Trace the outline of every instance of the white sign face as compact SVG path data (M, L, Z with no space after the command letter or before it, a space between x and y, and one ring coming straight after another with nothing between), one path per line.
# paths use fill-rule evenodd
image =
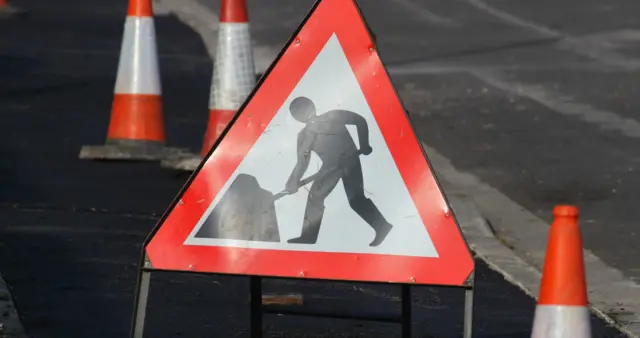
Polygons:
M337 37L333 35L247 155L213 201L184 244L262 249L349 253L360 253L428 257L439 257L392 157ZM299 159L298 139L312 155L302 179L317 173L319 178L303 186L296 192L273 201L279 239L274 241L241 240L198 235L203 227L210 226L206 221L239 175L244 178L248 175L256 180L259 187L275 195L286 189L288 181ZM298 101L304 104L313 101L317 114L310 123L300 122L291 115L291 103L298 97L307 98ZM360 139L356 125L345 125L358 120L365 121L371 153L358 155L347 151L361 149ZM311 228L320 224L318 236L308 235L296 244L287 241L301 236L304 224ZM244 206L235 204L236 214L252 212L250 204ZM370 245L377 233L374 228L384 234L374 246ZM309 202L310 207L305 220L305 211ZM316 192L310 196L309 190Z

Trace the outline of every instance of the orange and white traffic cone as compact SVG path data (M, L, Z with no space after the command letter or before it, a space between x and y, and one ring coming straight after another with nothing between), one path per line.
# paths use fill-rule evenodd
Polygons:
M83 159L142 160L159 160L165 157L170 153L179 151L165 147L165 130L163 117L162 98L152 4L151 0L130 0L125 23L111 113L107 136L106 144L99 146L83 146L79 157Z
M588 304L581 233L578 223L578 210L575 206L559 205L554 208L554 220L551 226L543 271L540 293L535 313L532 334L531 338L559 338L563 337L582 338L591 337L590 313Z
M204 137L203 147L201 152L202 156L206 155L251 92L256 83L255 67L251 42L247 10L246 0L222 0L222 6L220 23L217 42L216 57L213 72L212 79L208 127Z
M200 155L181 156L181 158L169 159L162 162L161 166L190 171L195 170L205 156L213 146L253 89L256 83L256 76L247 9L246 0L222 0L220 22L218 33L211 85L208 122Z

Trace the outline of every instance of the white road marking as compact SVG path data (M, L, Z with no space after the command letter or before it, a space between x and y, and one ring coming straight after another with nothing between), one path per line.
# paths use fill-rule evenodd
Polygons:
M494 71L478 70L469 70L469 72L482 81L494 87L504 91L527 98L549 108L553 111L564 115L577 117L584 121L609 130L614 130L626 136L634 138L640 138L640 122L631 118L626 118L612 112L596 108L588 104L578 102L568 95L560 94L554 92L546 89L542 86L531 85L512 80L507 80L498 73Z
M587 39L568 35L562 32L531 21L524 20L504 11L491 6L482 0L465 0L470 4L478 9L496 17L514 26L518 26L548 37L562 38L562 40L555 45L560 48L571 51L577 54L601 61L601 62L628 70L636 70L640 69L640 60L628 57L609 49L603 48L603 45L590 43Z
M423 6L417 4L411 0L390 0L393 2L401 6L415 14L421 19L426 22L435 26L441 26L450 28L460 26L460 23L454 20L437 14L428 9Z

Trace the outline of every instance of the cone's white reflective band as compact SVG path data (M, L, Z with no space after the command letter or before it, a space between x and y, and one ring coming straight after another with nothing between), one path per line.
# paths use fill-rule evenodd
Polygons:
M535 312L533 328L531 338L591 338L590 314L589 307L579 306L538 305Z
M115 89L115 93L122 94L152 94L161 95L161 90L154 21L152 17L142 17L128 16L126 19L123 40L122 42Z
M255 74L254 58L252 51L249 27L248 23L221 23L219 28L216 53L215 57L211 88L211 93L209 105L209 109L228 110L237 110L250 93L256 83Z

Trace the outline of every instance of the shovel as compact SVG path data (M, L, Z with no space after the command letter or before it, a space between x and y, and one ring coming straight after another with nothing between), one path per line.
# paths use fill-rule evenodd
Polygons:
M275 210L275 201L293 193L284 190L274 195L267 190L261 188L257 180L254 176L242 173L237 176L195 235L196 238L209 238L254 241L280 242L279 230ZM300 181L299 188L315 180L319 177L326 175L340 169L339 165L325 170L319 171ZM358 155L363 154L359 150Z
M329 169L322 171L324 172L319 171L302 180L299 182L298 187L302 187L315 180L320 176L328 175L329 174L341 168L338 166L333 166L335 167L330 167ZM274 195L274 201L276 201L281 198L288 195L292 194L292 193L288 191L286 189ZM363 155L362 150L358 150L356 155Z

